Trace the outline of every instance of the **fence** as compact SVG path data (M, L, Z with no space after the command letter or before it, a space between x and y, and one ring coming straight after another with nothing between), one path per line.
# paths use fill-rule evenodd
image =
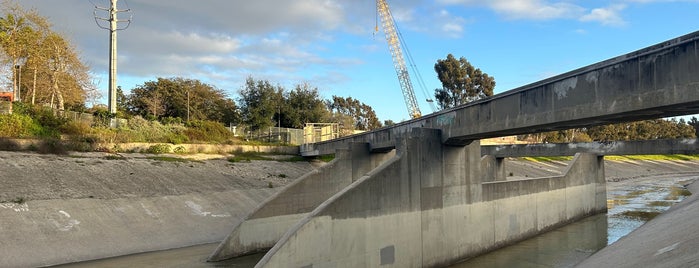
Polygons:
M84 122L84 123L92 125L94 121L94 115L87 113L83 113L71 111L63 111L62 114L63 116L64 117L70 120ZM60 111L54 109L54 113L57 114L61 113Z
M340 134L339 128L339 124L335 123L309 123L302 129L271 127L262 130L254 131L246 131L245 126L229 126L229 130L237 136L244 136L246 140L256 140L265 142L278 143L293 145L298 145L324 141L339 138Z
M304 138L304 134L302 129L283 128L275 127L268 127L270 128L254 131L249 131L241 130L240 127L232 128L235 130L234 134L238 135L237 133L243 132L246 140L255 140L273 143L278 143L294 145L298 145L303 144Z
M303 130L304 134L303 143L305 144L319 142L339 138L339 124L335 123L307 123Z

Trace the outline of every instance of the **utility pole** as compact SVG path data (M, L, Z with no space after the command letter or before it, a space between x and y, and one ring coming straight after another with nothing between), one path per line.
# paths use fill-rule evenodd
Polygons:
M95 5L94 15L95 21L100 28L109 30L110 34L109 75L109 89L108 108L110 114L114 114L117 112L116 93L117 66L117 31L126 29L130 26L132 17L131 11L130 9L118 10L117 5L117 0L110 0L111 4L109 8L102 7ZM125 20L119 20L117 15L121 12L126 12L130 13L129 19ZM108 12L109 16L108 18L98 16L98 11L103 11ZM109 27L102 26L99 21L105 21L109 22ZM123 27L119 27L119 23L128 23Z

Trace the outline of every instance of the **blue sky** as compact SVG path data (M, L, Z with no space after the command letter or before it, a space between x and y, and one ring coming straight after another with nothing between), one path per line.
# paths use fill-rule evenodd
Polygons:
M245 1L203 0L197 1L175 0L119 0L119 8L133 10L133 22L127 30L119 32L119 85L128 90L158 77L181 77L197 79L224 90L235 99L246 77L263 79L290 89L296 84L305 83L318 87L322 96L329 99L333 95L355 98L373 107L381 120L403 121L409 118L383 32L374 34L375 14L375 0L267 0ZM459 0L388 0L399 29L405 40L430 96L440 84L433 69L435 62L450 53L467 59L474 65L495 78L498 93L699 30L699 0L616 0L600 1L495 0L491 1ZM97 27L93 17L94 5L108 6L108 0L24 0L17 2L28 8L34 8L54 24L54 30L67 34L93 72L97 86L107 95L108 32ZM424 115L431 112L422 89L416 85L415 92ZM104 97L96 102L107 103Z

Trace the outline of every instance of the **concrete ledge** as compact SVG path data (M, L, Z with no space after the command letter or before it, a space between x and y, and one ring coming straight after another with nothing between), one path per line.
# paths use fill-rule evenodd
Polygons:
M299 146L272 146L250 145L207 144L180 144L158 143L93 143L81 142L63 141L64 146L69 147L77 147L92 151L101 149L106 150L122 152L146 152L152 146L160 144L165 144L170 146L172 150L181 146L185 153L207 153L214 154L248 152L269 153L273 153L295 155L299 154ZM20 150L30 150L33 148L39 148L45 141L37 139L22 139L0 138L0 142L6 147L10 147L3 149Z
M572 156L578 153L589 153L601 155L633 155L674 154L695 154L699 153L699 142L695 139L668 139L664 140L630 141L595 142L585 143L537 144L503 145L482 146L481 155L489 155L500 158L509 157L565 156Z

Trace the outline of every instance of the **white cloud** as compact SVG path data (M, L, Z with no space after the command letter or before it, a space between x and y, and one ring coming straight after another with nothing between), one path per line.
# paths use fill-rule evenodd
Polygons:
M619 13L627 7L624 5L618 4L603 8L597 8L593 9L587 14L581 17L580 16L580 20L586 22L598 22L603 25L616 26L622 26L626 24L626 22Z
M584 8L573 4L563 2L553 3L548 3L543 1L535 0L497 0L489 2L492 8L510 18L517 19L526 19L545 20L563 18L569 18L577 16L583 12Z
M545 20L564 18L571 18L579 16L584 13L585 8L565 1L555 2L551 3L547 1L539 0L496 0L488 1L466 0L436 0L444 4L453 5L457 4L464 5L480 5L485 6L510 19L522 19Z
M357 13L362 5L336 0L315 0L293 1L263 0L248 1L131 0L119 1L120 9L130 8L133 12L133 22L127 30L118 32L119 64L119 76L133 77L180 76L197 75L196 79L220 79L226 75L228 80L242 80L252 72L274 77L298 78L303 69L311 64L319 64L322 72L324 67L333 71L338 66L358 63L339 56L322 57L318 54L328 50L322 46L330 46L334 44L332 31L345 31L354 27L349 15ZM54 29L69 36L82 53L83 57L96 73L105 73L108 65L107 57L108 37L107 31L98 28L92 15L93 5L108 6L109 0L65 0L59 1L23 0L18 2L27 9L34 8L54 24ZM366 18L373 18L374 5L368 4L361 14L366 13Z
M520 0L494 0L485 2L474 0L437 0L438 2L449 5L482 5L491 9L509 19L543 20L566 19L576 19L585 22L597 22L603 25L612 26L622 26L627 24L620 14L627 6L619 3L607 7L593 8L589 8L576 4L571 1ZM626 1L641 2L679 1L677 0L628 0Z
M440 10L439 14L435 20L438 25L441 25L440 29L442 34L453 38L457 38L462 36L464 32L464 28L466 21L464 18L450 14L447 10Z

